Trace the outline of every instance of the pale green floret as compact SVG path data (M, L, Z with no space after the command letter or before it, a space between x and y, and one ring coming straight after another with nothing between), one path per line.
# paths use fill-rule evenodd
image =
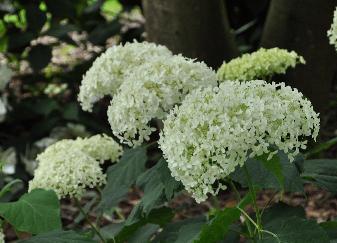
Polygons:
M153 119L163 119L171 108L176 104L180 104L182 100L190 91L199 87L216 86L217 82L216 75L214 71L201 62L195 62L194 60L186 58L180 55L175 55L168 58L164 56L153 58L132 71L132 75L129 76L120 87L117 93L113 98L108 110L108 117L113 133L123 142L131 146L135 146L139 145L145 140L149 140L149 136L155 129L148 124Z
M289 51L282 49L276 48L266 49L262 48L257 51L250 54L245 54L240 57L234 59L227 63L225 61L219 69L217 73L219 80L236 80L247 81L257 79L261 79L268 80L275 74L284 74L288 68L292 67L293 68L298 64L305 64L304 58L293 51L289 52Z
M102 171L100 164L105 160L117 161L122 152L122 148L111 138L104 135L97 135L89 138L78 138L74 140L65 139L57 142L49 147L42 153L38 155L37 159L39 162L38 166L34 173L34 178L29 183L29 191L30 191L36 188L50 189L55 191L59 198L70 197L80 198L88 187L91 188L102 185L106 183L106 176Z
M333 21L330 28L327 33L327 34L329 38L329 43L332 45L334 45L336 50L337 50L337 6L334 12L334 14Z
M164 46L156 45L152 43L144 42L141 43L135 42L133 43L126 43L124 46L122 45L113 46L95 60L92 66L83 77L78 98L81 104L83 110L90 111L92 110L93 104L102 98L106 95L113 96L124 81L126 77L132 74L132 70L142 64L149 61L153 58L160 56L165 57L169 57L173 54Z
M235 170L236 166L244 164L248 157L253 157L265 154L274 154L273 145L287 153L291 162L301 149L305 149L307 142L306 137L316 138L318 134L320 121L317 113L315 113L310 102L297 90L283 84L268 83L264 81L257 81L245 82L233 81L223 83L218 87L212 88L198 89L187 95L181 106L176 106L170 113L164 122L164 126L159 143L172 174L177 180L182 182L188 192L190 192L197 202L206 201L208 193L216 195L220 189L225 189L225 185L219 182ZM218 182L216 188L214 188L215 182Z

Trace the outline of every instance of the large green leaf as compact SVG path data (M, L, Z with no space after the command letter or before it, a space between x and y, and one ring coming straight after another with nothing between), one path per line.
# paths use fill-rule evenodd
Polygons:
M107 174L107 183L103 191L102 195L102 200L98 208L105 210L109 210L114 207L124 198L128 191L130 186L135 183L136 180L139 175L144 172L145 168L145 164L147 160L146 149L145 147L139 147L125 151L120 161L116 164L109 167Z
M319 224L325 231L328 235L331 241L331 242L335 242L336 241L337 243L337 221L326 221L328 222L323 222Z
M145 225L148 224L153 224L158 225L161 227L165 226L165 225L171 221L174 215L171 209L166 207L160 207L162 208L157 208L152 210L149 214L148 216L140 218L136 223L130 224L119 225L117 230L114 230L115 234L109 236L114 238L110 241L116 243L121 243L126 241L130 238L135 234L139 234L139 229Z
M29 239L20 241L20 243L93 243L97 241L95 241L77 233L73 231L54 231L50 232L38 235Z
M47 232L53 230L60 229L61 227L60 208L59 201L56 195L53 191L48 191L41 189L35 189L29 193L22 196L19 200L15 202L5 203L0 203L0 215L5 219L19 231L28 232L33 234L37 234Z
M272 206L274 207L269 208L263 213L262 222L263 224L267 224L275 219L281 220L289 218L293 216L297 216L296 217L305 219L305 209L299 206L297 207L293 207L283 203L279 203L274 205Z
M274 218L274 220L265 225L264 229L273 233L278 236L276 238L270 234L263 234L263 239L258 241L258 243L320 243L328 243L330 242L327 234L317 223L313 221L300 218L295 216L287 218L282 217L282 219Z
M198 218L193 218L180 221L168 224L156 237L153 242L158 243L187 243L192 242L197 239L198 236L202 228L206 221L205 217L196 217Z
M130 238L128 241L128 243L148 243L150 238L159 230L160 226L155 224L146 224L138 229Z
M167 162L163 159L160 159L157 164L138 177L136 184L144 190L144 194L139 204L134 208L127 221L127 224L131 224L137 221L139 217L149 214L152 208L156 207L164 202L172 199L175 193L181 189L181 183L177 182L171 175L169 170L167 166Z
M262 217L262 223L263 229L271 232L277 235L278 239L270 234L267 233L263 234L264 239L257 241L260 243L276 243L280 241L282 243L322 243L329 242L326 232L314 221L309 221L305 219L305 210L301 207L292 207L282 203L280 203L266 210Z
M213 218L207 224L203 226L199 235L198 239L193 242L198 243L202 243L204 242L213 243L219 242L219 241L224 239L226 234L228 233L230 226L234 223L239 220L241 213L237 208L225 208L224 210L217 212Z
M303 192L303 183L302 181L295 163L290 163L287 157L284 153L280 152L276 155L274 155L274 159L267 161L265 157L260 157L257 159L249 159L244 163L249 173L253 184L263 189L272 189L283 190L291 192ZM243 167L238 167L230 176L233 180L239 183L244 187L248 187L247 181L246 174Z
M317 159L313 160L305 160L303 163L303 172L301 175L303 178L308 180L329 191L335 193L337 193L337 160L323 159Z

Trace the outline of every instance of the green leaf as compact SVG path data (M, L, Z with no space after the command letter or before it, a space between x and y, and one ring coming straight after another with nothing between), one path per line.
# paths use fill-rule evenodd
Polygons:
M299 206L297 207L292 207L286 204L282 203L278 203L278 204L273 205L273 207L269 208L265 211L263 215L262 220L263 225L267 225L268 223L273 221L275 219L281 220L289 218L293 216L297 216L296 217L305 219L305 212L303 208Z
M251 176L252 183L256 186L262 189L275 189L280 190L284 189L285 191L294 192L303 192L303 183L298 170L295 163L290 163L287 157L284 153L280 152L276 155L274 157L278 156L278 159L270 161L261 162L255 159L249 159L244 163L248 171ZM247 181L244 169L242 167L238 167L230 176L233 180L239 183L244 187L248 187ZM275 161L276 165L271 164L270 162L274 162ZM280 162L281 170L280 172L280 166L276 164ZM279 183L282 182L282 184Z
M196 217L198 218L193 218L180 221L173 223L168 224L156 237L153 242L156 243L187 243L192 242L197 239L199 233L205 223L205 217Z
M102 195L102 200L98 208L105 210L109 210L114 207L124 198L128 191L130 186L135 183L137 178L145 169L145 164L147 160L146 149L145 147L139 147L125 151L120 161L116 164L110 166L107 172L107 183L103 191Z
M224 239L229 230L229 227L234 223L239 220L241 213L238 209L234 208L225 208L224 210L220 211L218 211L212 219L207 224L203 226L199 235L198 239L193 242L197 243L201 243L206 242L211 243L215 243L219 241Z
M331 241L337 241L337 221L326 221L328 222L323 222L319 224L325 231L328 235Z
M38 71L44 68L48 65L51 60L52 56L52 49L51 47L46 45L39 44L37 45L32 47L28 54L28 60L30 64L34 71Z
M160 159L156 165L149 169L138 177L136 184L144 189L144 194L139 204L132 211L130 215L127 220L127 224L137 222L138 218L148 214L153 208L163 203L163 202L171 200L176 192L180 190L181 184L172 177L168 168L167 163L164 159Z
M128 241L128 243L147 243L153 234L157 232L158 231L160 227L158 225L152 224L146 224L138 229L130 238Z
M282 167L279 156L278 155L274 155L269 161L268 158L269 154L265 154L255 158L259 161L264 165L266 169L276 177L282 189L283 189L285 180L284 176L282 172Z
M38 235L29 239L20 241L20 243L93 243L97 242L95 241L77 233L73 231L53 231L51 232L50 232Z
M262 240L258 240L258 243L304 243L302 242L309 243L330 243L329 239L326 233L316 222L300 218L295 216L288 218L282 217L281 219L275 218L264 227L264 229L269 231L277 235L278 239L270 234L265 233Z
M305 160L303 163L303 172L301 175L304 179L308 180L329 191L335 193L337 193L337 160L323 159L317 159L313 160Z
M0 203L0 215L4 218L19 231L32 233L33 234L37 234L47 232L53 230L60 229L61 227L60 208L59 201L54 191L48 191L40 189L35 189L29 193L22 196L19 200L15 202L5 203Z
M174 215L171 209L166 207L161 207L163 208L158 208L151 211L148 216L144 217L143 217L135 223L130 225L131 224L124 224L122 229L118 232L118 234L114 236L114 242L119 242L121 243L126 241L134 234L138 231L138 229L147 224L153 224L158 225L162 227L172 220L172 219Z

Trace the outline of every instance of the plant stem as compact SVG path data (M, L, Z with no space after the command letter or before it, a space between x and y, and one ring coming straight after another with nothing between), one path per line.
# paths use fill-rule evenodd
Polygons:
M234 191L236 198L237 202L239 203L241 200L241 196L235 185L231 179L229 179L229 184L233 191ZM247 227L248 232L250 237L253 237L250 221L249 220L246 216L246 214L243 214L245 218L245 223ZM238 207L240 211L243 210Z
M0 198L4 196L5 194L11 190L11 187L15 184L23 182L19 179L16 179L12 181L5 185L1 191L0 192Z
M250 192L252 197L253 205L255 211L258 228L256 228L257 230L258 236L260 240L261 238L260 230L261 228L261 217L259 209L257 205L256 199L256 195L254 187L252 182L251 179L250 175L246 166L245 164L243 167L245 172L248 185L249 189Z
M92 224L92 223L88 217L88 215L83 209L78 199L75 199L76 204L79 209L79 210L83 215L85 218L85 219L93 230L97 235L100 238L101 242L105 243L106 242L104 238L101 234L100 232L94 224Z

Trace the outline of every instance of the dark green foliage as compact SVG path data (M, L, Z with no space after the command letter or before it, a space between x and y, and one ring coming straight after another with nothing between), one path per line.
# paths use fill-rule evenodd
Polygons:
M144 172L137 180L137 185L141 187L144 191L144 195L139 203L132 211L126 222L127 224L131 224L138 221L140 216L141 217L144 215L148 215L153 208L167 201L169 201L173 198L174 194L182 189L182 185L172 177L168 168L167 163L164 159L160 159L157 164L150 169Z
M336 193L337 193L337 160L321 159L316 159L314 160L305 160L303 164L303 172L301 175L303 178L331 192Z
M29 239L20 241L20 243L71 243L93 243L97 241L95 241L77 233L73 231L52 231L50 232L38 235Z
M197 243L201 243L206 242L213 243L219 242L219 241L224 239L227 234L228 234L230 226L234 223L239 220L241 213L237 208L225 208L224 210L217 212L209 222L205 225L202 228L198 238L195 242Z
M145 168L145 163L147 162L146 147L137 147L139 148L132 149L125 151L122 157L118 163L114 165L110 166L107 172L107 183L103 191L102 203L98 207L104 210L109 210L117 205L119 201L123 199L127 193L131 185L134 184L137 178L140 174L144 172Z
M36 234L42 233L61 228L60 207L58 199L56 195L53 191L47 191L40 189L36 189L31 192L22 196L19 200L15 202L5 203L0 203L0 215L7 221L14 226L16 230Z
M268 161L266 156L262 156L256 159L248 159L245 164L249 173L251 176L252 183L257 186L264 189L273 189L282 190L290 192L303 192L303 183L300 177L299 172L296 166L295 162L290 163L288 159L284 153L280 152L276 155L274 155L273 159ZM245 173L244 168L238 167L235 172L230 175L233 180L241 184L242 186L247 187L247 182Z

